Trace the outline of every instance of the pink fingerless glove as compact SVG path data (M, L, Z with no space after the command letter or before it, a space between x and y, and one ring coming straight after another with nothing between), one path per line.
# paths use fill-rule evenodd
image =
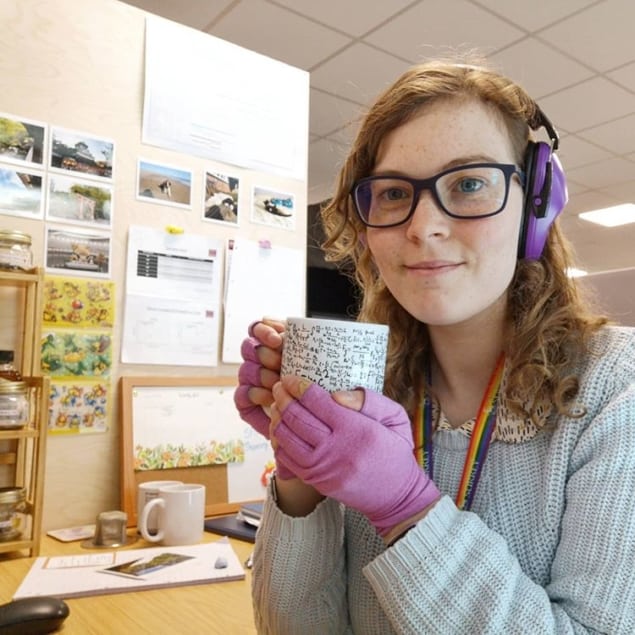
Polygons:
M253 387L261 386L260 377L261 364L256 353L257 347L261 345L260 341L253 337L244 339L241 346L241 355L244 360L239 369L238 378L239 384L234 393L234 402L241 418L250 425L260 434L269 440L269 434L270 418L260 405L253 403L249 398L248 391ZM276 474L282 480L296 477L281 461L276 460Z
M373 391L365 390L364 404L360 412L337 404L329 393L313 383L298 401L294 401L285 408L273 434L278 444L276 456L305 482L312 485L322 494L336 499L366 515L381 536L385 536L397 525L416 514L440 498L439 490L417 463L413 452L414 446L410 422L405 411L399 404Z
M248 397L249 388L261 386L260 375L261 365L256 352L257 347L261 345L260 341L253 337L244 339L241 346L241 355L244 361L239 368L238 377L239 385L234 393L234 402L241 418L248 423L259 433L269 439L269 431L270 419L261 406L253 403Z

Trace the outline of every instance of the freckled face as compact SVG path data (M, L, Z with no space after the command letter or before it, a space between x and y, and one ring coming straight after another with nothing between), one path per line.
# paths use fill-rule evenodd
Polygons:
M518 240L522 211L522 188L516 177L512 177L508 201L504 210L493 217L472 220L456 219L445 214L436 204L428 191L423 190L413 216L407 223L391 228L367 228L368 245L381 276L396 299L415 318L430 325L452 325L466 322L476 317L485 317L488 312L499 316L503 315L507 290L516 267ZM440 101L425 108L421 114L390 133L381 144L373 174L401 175L416 178L427 178L455 165L482 162L515 164L514 154L503 124L479 101L457 101Z

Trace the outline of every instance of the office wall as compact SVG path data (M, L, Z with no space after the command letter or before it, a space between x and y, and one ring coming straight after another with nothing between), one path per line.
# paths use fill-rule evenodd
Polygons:
M272 244L306 250L306 215L301 212L307 207L306 181L293 181L141 144L141 130L144 78L144 11L112 0L5 0L0 3L0 111L113 140L116 144L114 167L114 209L112 277L116 284L116 322L114 332L113 387L121 375L215 375L236 375L237 366L221 364L214 368L126 365L119 363L122 324L127 227L132 224L160 228L173 223L188 232L209 235L220 240L235 237L270 240ZM44 530L91 522L100 511L120 508L119 425L117 398L110 430L104 434L60 436L49 435L45 483ZM240 226L236 228L202 222L200 208L203 198L203 171L207 168L241 177L241 190L264 184L294 194L297 213L295 232L248 223L248 208L239 208ZM194 177L192 193L193 210L185 211L135 200L137 158L141 157L191 169ZM0 228L20 229L32 235L36 265L43 266L44 221L0 215ZM201 76L213 68L214 60L201 60ZM0 321L5 336L13 330Z

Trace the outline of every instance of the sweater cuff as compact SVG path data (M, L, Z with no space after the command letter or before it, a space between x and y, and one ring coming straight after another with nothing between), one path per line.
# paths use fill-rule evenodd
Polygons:
M274 498L271 482L268 487L260 528L265 528L270 540L275 537L276 542L293 542L310 540L314 542L319 540L328 542L332 541L336 544L341 544L343 535L343 524L344 506L334 499L326 498L318 503L313 511L306 516L298 517L293 517L286 514L279 508ZM332 530L339 526L339 531Z
M392 574L406 574L412 567L412 563L423 557L422 553L431 553L447 540L448 533L459 518L461 513L449 496L443 496L430 510L426 516L422 519L400 539L365 567L365 574L371 578L381 579Z

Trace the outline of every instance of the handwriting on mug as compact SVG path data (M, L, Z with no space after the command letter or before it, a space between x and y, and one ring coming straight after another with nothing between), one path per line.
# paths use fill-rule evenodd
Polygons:
M284 373L307 376L325 387L336 385L345 388L350 388L361 385L381 390L381 378L384 370L386 343L386 333L372 333L366 329L342 328L332 325L324 328L320 325L308 327L292 323L287 327L287 342L294 342L285 352Z

